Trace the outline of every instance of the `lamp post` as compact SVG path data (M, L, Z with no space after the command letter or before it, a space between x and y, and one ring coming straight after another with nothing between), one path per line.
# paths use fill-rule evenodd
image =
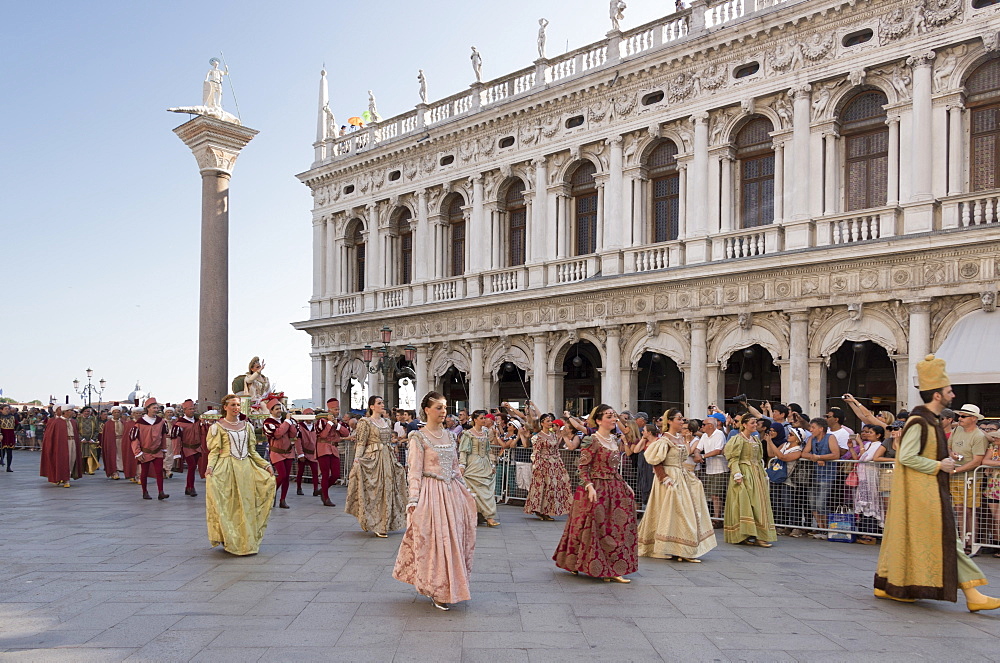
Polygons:
M362 357L367 369L370 374L382 373L383 379L383 388L388 389L390 376L394 371L396 362L391 360L399 357L400 353L394 353L390 346L392 333L392 329L386 325L381 328L380 333L381 346L377 347L366 345L362 351ZM412 345L405 345L402 355L408 363L415 359L416 348ZM373 367L374 354L378 354L378 363Z
M93 369L86 369L87 384L81 389L79 379L74 379L73 384L75 392L82 397L86 397L87 401L87 406L91 408L92 402L92 398L95 393L97 394L99 403L102 403L103 392L106 387L106 381L102 378L97 385L92 384Z

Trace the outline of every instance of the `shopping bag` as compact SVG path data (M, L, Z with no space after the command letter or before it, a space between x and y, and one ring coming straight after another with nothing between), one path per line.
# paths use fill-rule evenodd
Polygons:
M849 531L855 529L855 514L849 513L846 507L840 507L837 512L828 514L828 529L833 530L828 533L827 540L835 542L853 543L855 540L855 535Z
M771 483L777 484L784 483L788 478L786 462L776 458L771 458L766 467L766 473Z

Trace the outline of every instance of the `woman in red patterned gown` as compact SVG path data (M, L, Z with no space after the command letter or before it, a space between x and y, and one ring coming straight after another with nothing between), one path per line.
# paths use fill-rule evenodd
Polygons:
M571 509L562 538L553 557L559 567L576 574L582 573L611 582L630 583L624 576L636 572L638 564L636 510L633 492L619 473L622 456L622 443L615 431L618 417L613 408L606 404L601 404L592 413L588 425L597 427L597 431L584 439L578 466L581 484L575 492Z
M552 521L554 516L559 516L569 513L571 504L572 492L569 475L559 453L559 447L565 441L567 450L576 449L578 437L574 435L565 440L556 431L553 414L547 413L540 418L540 432L531 437L532 480L523 511L528 514L533 514L545 521Z

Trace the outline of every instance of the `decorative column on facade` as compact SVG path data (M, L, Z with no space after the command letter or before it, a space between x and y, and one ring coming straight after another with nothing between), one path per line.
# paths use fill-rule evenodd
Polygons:
M311 376L312 400L314 407L323 407L325 399L324 392L325 360L322 354L315 352L311 352Z
M690 325L691 354L685 392L688 394L688 416L697 416L696 413L706 412L709 404L708 399L708 357L707 320L703 318L695 318L688 321Z
M932 162L934 156L932 148L932 63L936 54L932 51L907 58L907 64L911 66L913 84L911 142L908 163L911 175L910 184L910 201L917 204L904 210L904 233L928 232L934 229L935 208L933 191Z
M548 180L547 159L543 156L532 161L535 170L533 187L534 195L528 222L530 230L527 260L529 273L528 280L530 287L541 287L545 285L545 275L544 262L549 256L547 249L553 248L554 244L548 242L547 237L549 218L550 197L547 186Z
M469 381L469 411L486 407L485 382L484 345L482 340L473 340L470 345L471 349L471 359Z
M531 393L531 399L540 412L546 412L550 409L548 397L547 380L547 338L545 333L538 333L532 339L533 343Z
M839 188L838 145L839 136L835 129L822 134L824 145L825 176L824 181L824 215L834 215L838 213Z
M335 314L333 298L339 296L340 292L338 288L337 279L340 267L337 257L336 219L332 215L326 219L324 243L325 264L324 268L325 274L323 292L323 298L328 301L328 315Z
M784 140L774 140L771 145L774 152L774 206L773 211L775 224L781 224L784 220L785 216L784 201Z
M735 157L731 148L727 148L720 154L721 176L720 207L720 230L724 233L732 231L735 228L733 216L732 194L734 189L733 180L733 165Z
M322 393L313 397L319 399L314 405L325 408L326 400L330 398L335 398L342 399L342 391L349 391L349 385L340 385L337 373L337 354L331 353L327 353L322 356L323 366L323 388ZM350 402L346 404L342 404L342 411L346 412L349 408ZM344 361L350 361L345 358Z
M429 366L429 346L426 344L417 344L414 360L415 382L416 398L419 400L423 395L434 388L430 381Z
M313 220L313 293L311 303L311 318L317 318L323 316L322 301L325 295L326 287L324 283L325 266L326 224L324 218L316 216Z
M899 203L900 148L900 118L897 114L887 117L886 123L889 128L888 144L887 205L894 206Z
M367 275L366 290L374 290L383 286L382 273L382 263L384 259L384 243L380 232L378 214L376 205L372 203L366 207L367 219L366 255L365 253Z
M948 176L948 196L959 195L963 194L964 150L964 126L963 119L964 107L958 103L948 106L948 130L949 134L948 149L949 153Z
M602 383L603 389L602 400L619 411L626 406L623 397L621 377L621 350L620 346L621 330L620 326L612 325L602 327L606 333L605 349L606 359L606 365Z
M417 228L414 238L415 259L412 266L413 272L413 279L416 283L432 279L433 261L433 233L430 226L427 205L427 192L424 187L416 191Z
M790 335L789 368L790 378L787 402L793 402L802 405L808 403L809 393L808 375L809 371L808 327L809 321L809 309L788 312L790 317Z
M907 404L910 409L922 403L918 388L914 386L915 366L920 361L930 352L930 299L920 299L912 302L908 302L909 314L908 360L904 372L907 389Z
M616 135L606 141L610 148L609 177L604 200L603 249L606 253L601 258L603 275L613 275L621 273L623 269L621 249L625 244L623 234L630 233L632 218L623 214L623 146L624 140L621 135Z
M604 247L605 210L606 188L609 177L607 173L594 176L597 192L597 208L596 212L597 220L597 228L595 242L597 253L603 252Z
M488 237L485 219L484 182L482 174L478 174L470 178L473 186L473 193L471 222L466 234L468 241L468 259L466 273L477 274L483 271L485 258L483 243ZM480 295L479 278L472 278L467 280L467 295L472 297ZM476 407L482 407L480 402Z
M694 125L693 169L688 178L688 198L687 211L690 219L687 225L687 236L690 240L686 246L686 262L692 264L705 262L710 259L709 246L705 239L708 228L708 209L706 205L709 189L708 112L701 111L693 115L690 120Z
M678 240L684 240L687 236L688 231L687 214L688 176L688 164L686 163L678 163L679 194L678 201Z
M811 216L809 207L810 195L809 184L811 179L808 175L810 168L810 135L811 85L806 84L792 88L788 93L793 101L793 132L792 136L793 150L793 164L795 171L803 175L796 178L792 183L793 209L792 218L796 220L808 220Z

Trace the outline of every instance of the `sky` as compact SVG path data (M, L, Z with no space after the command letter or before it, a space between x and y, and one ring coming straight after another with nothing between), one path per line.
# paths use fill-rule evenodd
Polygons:
M82 399L73 393L73 378L86 382L85 369L108 381L104 400L124 400L137 381L163 403L196 397L201 181L193 155L171 131L189 118L164 111L167 107L199 104L209 58L223 53L231 74L222 105L259 133L237 159L230 192L230 377L244 372L251 356L262 356L271 385L294 400L312 396L308 335L291 328L291 322L307 319L312 288L311 195L295 176L311 167L315 135L319 73L325 64L329 76L331 107L340 122L367 109L367 90L374 90L380 114L387 118L412 109L418 101L417 69L425 69L431 102L466 89L474 79L469 57L472 44L482 53L484 81L530 65L536 57L537 19L548 18L547 53L550 57L603 38L610 27L607 0L536 0L349 3L335 1L92 2L40 0L7 4L0 83L7 92L0 125L0 273L8 301L0 321L0 391L15 400ZM674 0L629 0L622 27L626 30L672 12Z

